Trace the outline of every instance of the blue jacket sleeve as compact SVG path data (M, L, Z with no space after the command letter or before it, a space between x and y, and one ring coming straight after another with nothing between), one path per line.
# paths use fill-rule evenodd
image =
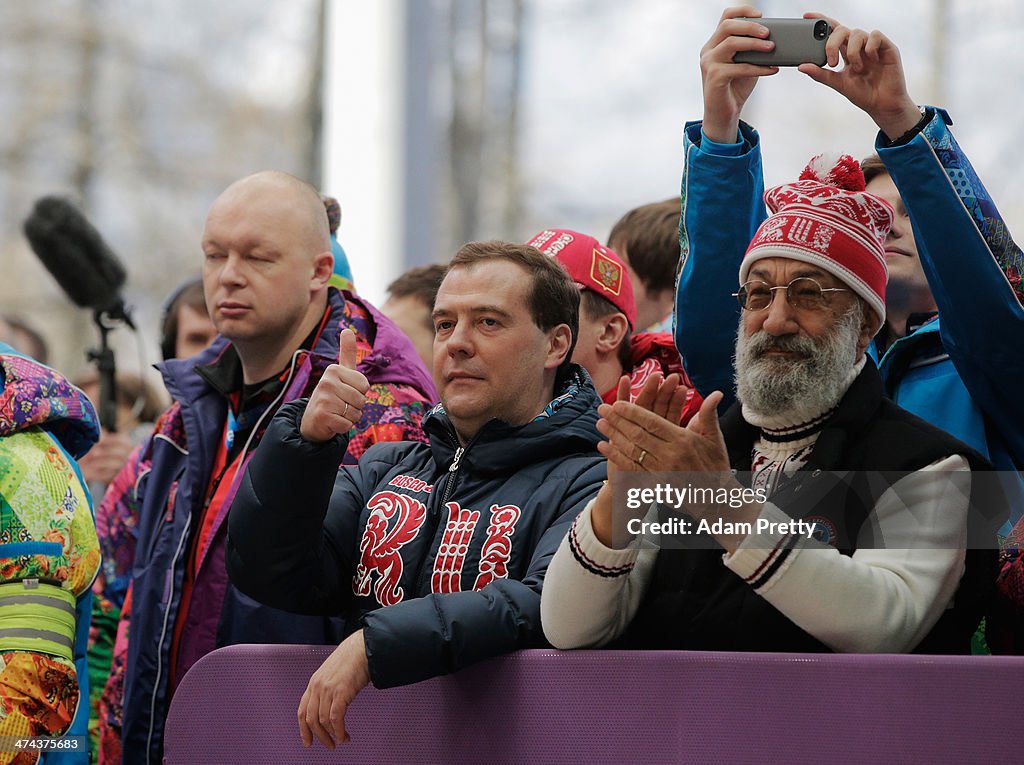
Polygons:
M359 513L364 503L357 478L362 467L339 468L347 445L341 436L320 444L305 441L299 430L306 399L284 405L274 418L247 467L229 512L226 560L231 581L240 591L264 604L290 612L314 615L334 615L343 611L351 595L350 582L353 565L349 541L355 536ZM351 512L327 512L330 505L340 508L351 508Z
M677 286L674 320L674 337L686 370L700 393L705 397L715 390L720 390L726 395L718 411L723 411L735 400L732 361L740 310L731 293L736 292L739 266L748 245L766 213L762 200L764 188L759 141L756 131L744 123L740 124L741 151L734 155L712 153L701 148L701 123L687 123L684 133L685 161L681 186L682 214L680 223L681 271Z
M911 221L920 258L939 311L941 339L967 389L992 426L998 429L1019 468L1024 466L1024 403L1017 386L1024 373L1024 356L1019 343L1024 334L1024 309L1021 304L1021 275L1024 270L1024 256L1008 232L1000 214L948 127L950 120L944 110L937 110L922 132L904 146L886 147L880 135L876 148L899 191Z
M407 684L455 671L479 661L525 648L547 646L540 624L540 594L544 576L551 559L575 518L596 494L607 473L603 461L588 468L571 481L560 498L558 507L565 508L539 538L522 582L499 578L478 591L428 595L365 614L363 631L371 678L375 687L384 688Z

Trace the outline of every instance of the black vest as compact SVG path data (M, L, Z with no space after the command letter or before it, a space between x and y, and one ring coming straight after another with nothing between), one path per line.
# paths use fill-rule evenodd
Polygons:
M919 469L952 454L964 455L973 470L992 470L988 462L972 448L884 398L877 370L870 359L825 425L806 464L771 495L771 502L795 519L826 517L838 534L838 547L843 554L852 555L860 527L887 486L877 478L890 474L889 486L901 474ZM617 643L615 647L739 651L825 652L831 649L794 624L722 563L723 549L714 544L714 549L663 549L659 552L649 589L627 633ZM994 533L986 545L973 538L969 543L993 549L968 549L966 569L952 609L948 609L915 651L922 653L969 653L971 639L992 594L997 567ZM744 420L737 402L722 417L721 426L733 468L749 472L753 445L761 431ZM838 471L855 471L853 480L837 480ZM985 528L997 528L1000 522L993 518ZM875 478L870 482L859 478L867 472Z

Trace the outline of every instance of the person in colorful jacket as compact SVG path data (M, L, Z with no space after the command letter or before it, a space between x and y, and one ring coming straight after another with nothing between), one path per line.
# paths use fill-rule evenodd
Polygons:
M87 763L89 754L84 744L88 714L88 677L85 656L91 601L90 587L101 563L89 492L75 460L84 455L100 436L96 412L86 396L56 372L0 343L0 603L0 737L75 736L80 748L77 752L46 755L45 762ZM0 752L0 763L35 763L39 752Z
M548 561L575 515L596 494L605 477L605 462L597 452L596 410L600 401L586 373L571 362L580 294L562 267L532 247L502 242L467 243L455 256L435 300L433 373L442 402L422 421L430 443L382 444L367 451L354 468L335 470L352 421L361 415L367 381L354 367L351 351L343 346L339 364L328 369L310 400L285 406L272 424L240 487L229 516L228 567L234 584L257 600L298 613L345 614L351 633L313 676L299 706L300 734L308 747L314 736L327 747L349 739L343 718L348 704L369 681L379 688L411 683L518 649L544 645L539 619L540 591Z
M339 242L337 233L341 223L342 213L339 201L334 197L321 193L321 197L328 215L331 247L331 251L334 257L333 272L328 284L338 289L347 291L355 295L357 292L351 268L347 254Z
M687 377L669 332L645 332L631 334L637 325L638 308L634 295L634 283L624 262L614 250L599 243L594 237L565 229L548 229L529 239L528 244L557 259L573 279L580 291L579 335L571 360L586 369L605 403L614 403L619 380L624 374L629 375L634 400L646 381L657 371L665 377L673 373L679 374L690 390L681 416L683 425L698 411L703 400Z
M410 343L370 303L327 286L332 270L327 218L318 194L304 182L282 173L261 172L231 185L212 205L203 235L205 293L211 316L220 334L211 347L191 358L165 361L159 367L174 401L137 455L115 479L99 512L100 541L111 556L104 570L107 599L123 607L113 666L100 706L101 756L104 762L160 763L163 727L169 701L182 676L197 659L217 647L240 642L336 643L342 626L321 618L301 619L255 603L230 586L224 564L225 518L245 465L256 451L267 425L282 404L310 394L326 367L336 358L341 329L355 333L357 365L370 382L362 417L353 423L347 450L336 462L354 462L372 443L424 439L419 421L437 397L433 385Z
M1024 404L1016 385L1024 372L1024 357L1019 350L1024 324L1022 272L1024 256L1011 238L996 207L950 131L951 119L941 108L919 108L908 93L898 49L883 33L849 29L829 18L834 30L825 47L830 67L845 59L845 68L836 72L804 63L799 71L839 92L870 116L880 130L876 142L877 155L863 162L868 191L890 201L897 213L886 248L889 277L886 324L868 350L878 365L887 393L896 403L959 438L987 457L1008 481L1007 490L1016 495L1004 535L1017 523L1006 544L1009 561L1003 585L1010 600L1024 605L1024 563L1014 563L1021 533L1021 480L1014 475L1024 466ZM686 125L681 242L684 260L677 293L676 341L691 377L700 391L723 390L726 404L733 399L730 365L738 307L718 286L731 283L746 243L765 217L760 141L754 128L740 121L740 113L759 77L776 73L777 68L731 63L737 50L766 49L766 30L754 21L741 21L737 16L758 17L761 13L749 6L729 9L702 54L704 73L704 120Z

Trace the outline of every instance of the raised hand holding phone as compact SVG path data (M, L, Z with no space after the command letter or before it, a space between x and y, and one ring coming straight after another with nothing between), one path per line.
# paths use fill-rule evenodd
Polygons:
M800 65L799 71L837 91L870 116L883 133L893 140L914 126L922 116L914 100L910 97L899 51L896 45L880 31L867 31L846 27L831 19L826 19L834 29L827 42L827 64L835 68L841 61L845 64L841 70L830 70L810 64ZM816 13L814 18L825 19Z
M340 332L338 363L328 366L312 394L302 418L300 429L303 438L312 442L324 442L339 434L347 433L360 420L369 384L365 376L356 370L356 336L353 330L346 328Z
M760 11L751 6L736 6L725 9L713 34L701 49L700 61L704 107L702 130L709 139L722 143L732 143L737 140L740 115L759 78L777 73L778 67L734 63L734 57L741 51L771 51L775 44L767 38L770 30L759 23Z

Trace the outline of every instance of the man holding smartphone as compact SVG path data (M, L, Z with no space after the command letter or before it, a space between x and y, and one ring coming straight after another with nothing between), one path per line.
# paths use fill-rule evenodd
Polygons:
M876 155L863 162L868 191L889 201L898 213L884 249L889 273L885 324L868 349L880 370L889 398L969 444L1009 474L1024 464L1024 401L1016 392L1024 361L1018 349L1024 326L1020 276L1024 262L995 207L948 128L951 122L943 109L920 108L909 95L898 49L884 34L848 28L828 18L833 30L826 43L826 64L839 70L803 63L798 70L837 91L869 115L880 129ZM738 310L727 291L748 241L765 217L759 136L739 117L759 77L775 74L779 67L734 62L735 54L746 51L769 52L776 48L756 9L746 6L728 9L701 54L704 101L704 121L686 125L682 244L684 261L677 292L676 341L690 375L701 392L732 390L730 359ZM1011 600L1024 601L1023 564L1010 560L1002 581ZM1006 545L1015 549L1019 526ZM1017 503L1011 509L1019 518L1021 507Z

